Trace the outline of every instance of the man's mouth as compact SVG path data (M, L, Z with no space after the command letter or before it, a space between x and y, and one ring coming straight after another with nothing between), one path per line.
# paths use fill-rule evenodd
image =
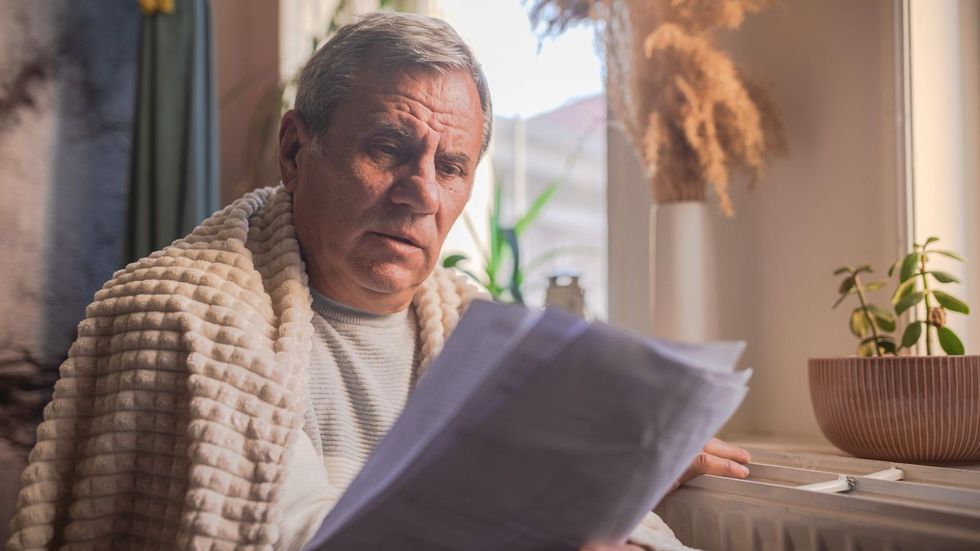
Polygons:
M394 241L400 243L418 248L422 248L417 241L410 237L405 235L377 232L372 232L377 235Z

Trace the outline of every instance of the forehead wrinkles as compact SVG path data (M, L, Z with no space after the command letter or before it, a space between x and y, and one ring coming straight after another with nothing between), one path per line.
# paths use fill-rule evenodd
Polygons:
M469 118L462 110L455 107L451 101L439 101L444 105L432 105L432 108L424 102L402 94L386 94L380 96L381 102L386 106L386 110L392 109L398 113L408 115L410 119L414 119L438 134L445 134L454 135L466 128ZM429 101L430 105L435 102Z

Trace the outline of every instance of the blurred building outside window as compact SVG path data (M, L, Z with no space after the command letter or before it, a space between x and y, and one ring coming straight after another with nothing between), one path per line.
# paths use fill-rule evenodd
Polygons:
M526 269L524 288L527 304L542 306L550 274L578 273L590 312L599 319L607 316L606 147L606 109L599 58L594 49L591 30L574 28L559 38L539 43L528 22L525 5L519 0L484 3L461 0L441 0L439 15L447 19L470 45L486 72L495 106L494 139L484 164L485 178L477 182L467 213L484 236L493 181L502 186L502 224L510 225L529 208L534 199L555 181L559 183L557 192L534 223L521 238L521 260ZM464 225L457 223L443 251L463 250L471 258L480 258Z

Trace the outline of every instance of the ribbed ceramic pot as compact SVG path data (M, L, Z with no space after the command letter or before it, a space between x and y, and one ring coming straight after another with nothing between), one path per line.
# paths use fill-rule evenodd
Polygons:
M872 357L815 358L809 360L810 393L817 420L824 435L836 446L859 457L895 461L926 463L961 463L980 462L980 356Z

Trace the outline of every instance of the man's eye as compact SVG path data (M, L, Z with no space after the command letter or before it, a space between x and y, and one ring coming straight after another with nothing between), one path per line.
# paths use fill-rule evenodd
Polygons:
M373 144L373 148L374 152L382 156L395 157L399 156L399 149L396 145L386 142L381 143L377 143Z
M451 164L444 164L439 166L439 170L444 174L448 176L453 176L453 177L461 175L463 172L459 166Z

